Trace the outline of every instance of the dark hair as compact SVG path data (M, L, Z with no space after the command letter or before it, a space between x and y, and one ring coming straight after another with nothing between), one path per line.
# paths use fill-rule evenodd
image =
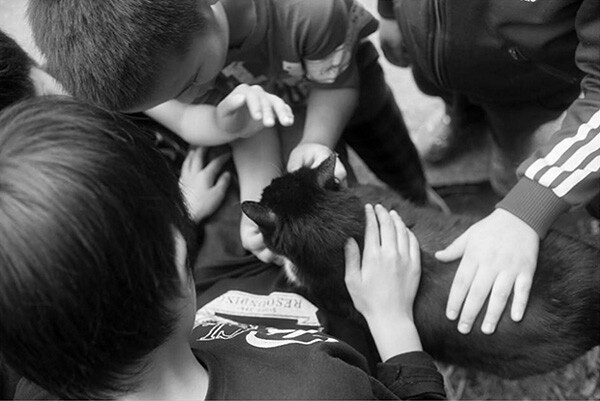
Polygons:
M146 135L115 114L73 100L49 97L27 100L9 108L0 117L0 314L0 350L6 361L19 373L55 395L64 398L108 398L136 387L134 377L142 370L145 357L165 341L172 332L177 316L172 301L181 295L181 281L176 270L174 232L179 229L184 235L188 232L188 220L176 178Z
M0 111L8 106L21 100L35 96L35 91L34 86L29 74L34 62L20 46L8 35L0 30Z
M47 70L74 96L114 110L125 111L137 105L155 84L158 64L167 56L164 52L169 49L186 51L191 39L191 34L202 28L204 19L198 10L198 0L34 0L29 3L28 15L36 43L47 59Z

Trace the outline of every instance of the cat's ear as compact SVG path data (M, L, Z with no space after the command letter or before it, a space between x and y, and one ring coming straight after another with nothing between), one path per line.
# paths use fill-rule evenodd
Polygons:
M246 216L256 223L259 227L269 229L275 228L277 221L277 217L275 213L269 208L265 206L258 202L250 201L244 201L241 205L242 210Z
M317 176L317 182L320 187L324 187L328 181L335 178L335 168L337 157L336 153L331 153L331 155L326 159L318 166L316 170Z

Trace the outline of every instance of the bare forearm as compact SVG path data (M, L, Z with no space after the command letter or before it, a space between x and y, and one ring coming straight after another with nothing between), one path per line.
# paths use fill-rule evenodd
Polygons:
M208 105L187 105L175 100L171 100L144 112L149 116L159 122L189 143L198 146L215 146L228 143L238 138L234 135L226 132L220 128L217 123L216 112L216 107Z
M401 354L416 351L422 351L422 347L419 335L413 321L407 318L394 318L379 316L373 317L366 317L371 332L382 361L386 361L392 357Z
M272 180L280 175L283 170L279 138L275 129L265 129L254 136L249 138L238 139L231 144L233 154L233 158L239 179L240 191L240 200L259 200L263 190Z
M311 93L308 99L306 121L301 142L319 143L333 149L338 141L345 126L353 113L358 101L358 90L354 88L324 89L317 88L312 88Z

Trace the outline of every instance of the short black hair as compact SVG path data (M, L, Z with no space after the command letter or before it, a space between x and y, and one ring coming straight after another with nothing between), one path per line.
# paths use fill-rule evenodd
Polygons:
M134 378L143 370L146 357L166 340L173 331L179 313L172 307L182 294L181 280L176 267L174 233L178 230L185 236L189 231L189 222L176 177L146 134L116 114L66 98L47 97L30 99L7 108L0 117L0 292L0 355L17 372L58 397L69 399L107 399L135 389L137 384Z
M25 51L19 46L15 40L0 30L0 111L8 106L19 101L35 96L35 88L29 74L31 69L35 64Z
M32 0L29 4L28 15L36 43L46 58L48 71L74 96L114 110L125 111L134 108L155 84L158 66L167 55L165 50L176 50L187 51L191 41L192 33L202 29L205 20L198 10L198 0Z

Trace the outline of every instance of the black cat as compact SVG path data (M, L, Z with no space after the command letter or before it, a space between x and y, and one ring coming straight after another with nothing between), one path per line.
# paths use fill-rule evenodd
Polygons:
M521 323L515 323L504 312L494 335L485 335L475 328L468 336L458 333L455 323L445 318L445 306L458 263L442 264L433 257L433 252L446 246L474 222L473 218L462 216L449 216L433 210L415 207L388 190L370 186L360 186L350 189L341 189L334 178L335 157L331 157L315 169L304 168L276 179L264 190L261 202L243 202L243 212L258 224L268 247L289 259L286 270L289 280L326 308L353 319L363 319L354 308L344 283L344 265L343 246L349 236L362 243L364 233L364 203L378 203L396 210L418 238L422 249L422 277L414 308L416 324L425 350L440 361L489 372L506 378L517 378L547 372L567 364L600 342L600 250L566 235L551 230L540 246L539 258L527 310ZM481 313L473 327L481 326Z

